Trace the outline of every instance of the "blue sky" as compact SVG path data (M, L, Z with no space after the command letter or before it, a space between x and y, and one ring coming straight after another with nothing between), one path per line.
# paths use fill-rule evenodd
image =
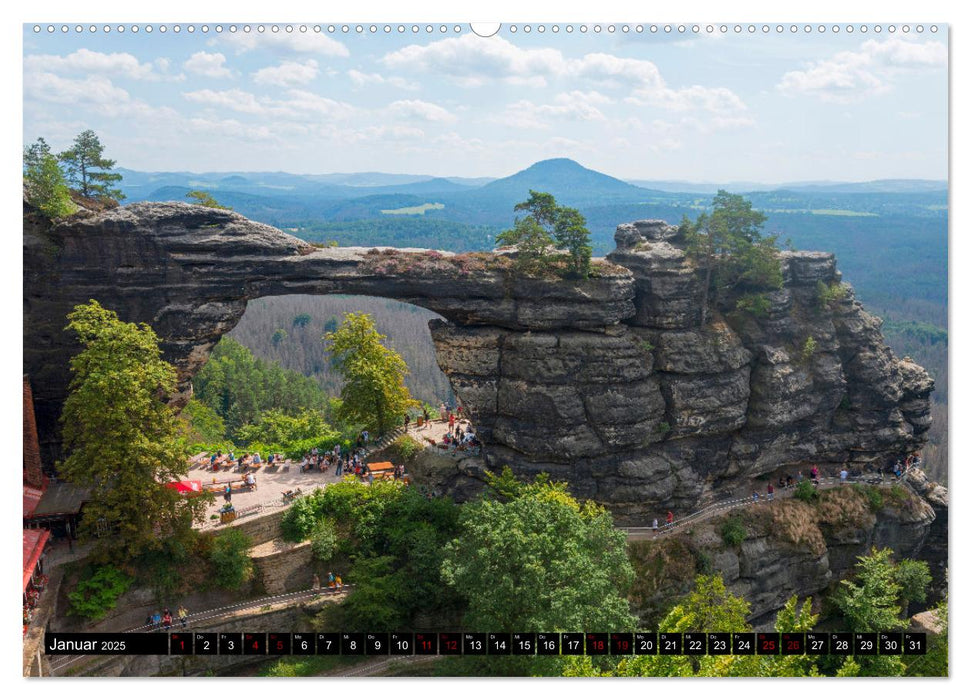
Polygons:
M742 32L683 34L606 32L542 32L504 29L489 39L463 32L403 32L351 33L303 32L230 33L144 32L60 32L35 34L30 24L24 27L24 142L43 136L57 149L66 147L76 132L94 128L119 165L141 170L343 172L374 170L448 176L505 176L543 158L570 157L589 167L626 179L749 180L764 182L947 177L947 30L902 33L814 32Z

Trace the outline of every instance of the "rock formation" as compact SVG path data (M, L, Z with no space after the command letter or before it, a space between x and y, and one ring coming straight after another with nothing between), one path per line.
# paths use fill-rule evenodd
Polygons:
M595 265L596 275L584 281L523 278L500 256L392 249L320 248L227 211L175 203L138 203L99 213L83 213L52 226L25 209L24 370L32 380L46 462L57 457L56 423L69 379L67 363L76 346L63 328L70 308L93 297L126 320L148 322L162 338L166 358L178 368L184 402L192 375L204 364L213 345L240 320L249 299L280 294L361 294L398 299L434 310L446 320L430 323L439 361L485 442L484 460L467 460L459 471L434 477L466 490L483 469L509 464L522 473L546 472L570 483L575 495L608 504L622 522L636 522L669 508L684 512L737 488L755 475L813 462L825 467L878 463L921 447L929 422L929 395L934 383L920 366L897 360L882 339L879 320L866 313L848 288L823 304L819 291L841 282L832 254L783 252L784 288L769 294L771 309L762 317L735 313L729 298L701 325L698 276L687 260L676 228L655 220L618 226L615 251Z

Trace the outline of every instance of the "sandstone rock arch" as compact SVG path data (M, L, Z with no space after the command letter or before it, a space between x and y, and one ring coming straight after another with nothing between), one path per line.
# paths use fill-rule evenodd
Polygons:
M56 424L69 378L66 362L76 349L63 329L65 316L75 304L95 298L127 320L147 322L161 335L166 358L177 366L184 391L218 339L236 325L250 299L281 294L357 294L391 298L428 308L447 320L430 323L440 365L476 422L485 446L483 466L511 465L526 473L543 471L570 482L576 495L608 504L623 520L644 517L661 507L692 508L736 486L740 480L787 464L868 462L920 447L929 424L928 396L934 384L920 366L897 360L883 342L879 325L850 294L832 309L817 308L815 285L840 280L832 254L783 253L785 286L771 295L772 309L764 319L736 318L718 314L702 328L697 313L697 276L687 263L675 228L656 220L619 226L616 249L592 279L581 281L526 279L505 269L500 258L408 249L320 248L231 212L177 203L138 203L96 214L80 215L52 227L25 210L24 369L33 383L42 443L48 463L57 456ZM797 358L795 347L811 334L819 349L807 362Z

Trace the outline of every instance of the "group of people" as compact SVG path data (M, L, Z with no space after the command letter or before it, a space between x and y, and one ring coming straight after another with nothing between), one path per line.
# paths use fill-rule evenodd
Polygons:
M340 476L345 473L357 473L363 463L366 453L366 448L358 446L352 451L335 444L333 449L322 451L315 447L309 452L305 454L300 464L301 473L317 470L325 474L333 465L335 468L335 475Z
M327 579L327 587L333 589L339 590L343 588L343 583L342 578L339 573L335 575L333 572L328 572ZM313 582L312 587L314 591L319 591L321 587L321 581L319 576L315 573L313 576Z
M265 463L259 452L249 453L245 453L237 457L231 449L225 456L222 451L218 451L210 456L210 469L216 473L223 466L228 467L234 464L236 465L236 470L241 472L250 467L254 469L258 469ZM266 465L269 467L283 460L282 456L273 452L266 460Z
M153 613L148 615L145 622L145 626L151 628L152 631L169 631L173 624L173 615L169 608L164 608L161 613L157 610ZM188 611L183 605L179 605L176 615L182 629L186 629L188 624Z

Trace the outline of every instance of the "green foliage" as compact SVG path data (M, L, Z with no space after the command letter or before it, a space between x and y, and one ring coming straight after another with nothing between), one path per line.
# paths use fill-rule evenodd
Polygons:
M316 489L312 494L295 499L284 515L281 521L281 531L283 539L292 542L301 542L309 538L318 520L321 516L319 501L322 490Z
M557 245L567 251L567 270L569 275L584 278L589 276L592 251L590 243L590 233L586 226L586 220L577 209L563 207L559 207L553 229L553 236Z
M947 328L920 321L885 321L883 328L885 335L895 334L904 336L918 343L928 345L942 345L946 347L948 343L948 333Z
M65 167L67 179L82 196L121 200L125 198L121 190L111 186L122 180L122 174L110 172L116 162L103 157L104 148L95 132L91 130L85 130L76 137L71 148L61 153L58 157Z
M326 410L329 406L329 398L315 381L296 372L285 370L277 364L255 358L250 350L232 338L225 337L215 346L209 360L193 379L194 396L215 411L225 421L227 437L234 438L242 425L258 423L261 413L270 409L279 409L298 414L305 410Z
M554 244L565 250L566 273L569 277L589 277L592 252L589 232L584 216L576 209L559 206L551 194L529 190L530 198L513 206L515 211L527 211L527 215L517 219L513 229L504 231L496 237L496 244L516 246L518 250L517 267L526 272L540 274L552 272L554 259L553 250Z
M330 560L334 555L337 548L337 534L333 521L326 519L320 519L315 523L310 532L311 548L315 557L322 561Z
M814 337L810 335L806 339L800 351L799 360L801 363L806 364L810 361L816 352L818 347L818 344Z
M838 282L827 284L820 280L816 284L816 301L820 309L830 309L834 308L844 301L848 295L849 290L845 284Z
M286 331L282 329L276 329L272 335L271 340L274 346L278 346L282 342L289 336Z
M797 483L794 493L794 497L806 503L811 504L819 500L819 495L818 490L808 479Z
M85 539L101 530L112 535L96 538L95 547L99 557L123 560L158 546L159 539L190 528L193 519L201 519L208 497L186 499L164 484L184 478L187 472L185 443L181 436L182 424L163 398L175 390L176 370L162 359L157 337L149 326L121 322L115 313L93 301L76 307L68 317L68 329L76 334L83 348L71 361L72 377L62 415L64 445L69 455L57 469L64 479L91 491L81 528Z
M238 590L253 577L254 571L253 562L248 553L251 544L249 538L236 528L230 528L215 536L210 554L210 561L213 567L213 581L218 587L233 591Z
M640 342L639 344L641 348L645 353L649 353L655 349L654 345L648 341L645 340Z
M706 272L702 288L701 311L703 321L707 320L710 294L716 307L727 292L737 292L741 294L735 309L761 315L767 311L767 299L761 295L761 291L780 288L783 280L775 236L763 237L761 229L767 217L763 213L753 210L751 203L743 197L720 190L713 199L711 213L703 213L692 223L685 215L679 228L687 243L686 251L690 260Z
M305 656L286 656L277 658L261 669L258 675L262 677L301 677L318 676L343 664L358 662L355 657L328 656Z
M295 415L289 415L280 410L268 409L261 414L257 423L241 426L236 433L236 439L250 450L264 453L279 452L292 459L300 459L314 448L323 451L333 448L337 443L347 447L350 442L348 438L325 422L324 417L320 411L306 409Z
M307 326L312 320L311 314L306 313L301 313L293 317L292 324L294 328L303 328ZM330 330L336 330L336 319L335 321L334 329L327 329Z
M403 461L409 461L419 452L423 449L423 445L409 435L403 435L395 440L392 446L400 456Z
M632 581L634 572L627 558L625 536L614 528L610 513L589 502L581 504L571 497L565 485L542 480L505 489L512 497L507 500L486 499L463 506L455 539L446 546L441 572L448 585L469 601L464 623L468 628L507 631L518 629L599 629L632 630L636 622L623 595Z
M209 193L201 190L193 190L186 193L185 197L193 201L192 203L201 206L218 209L227 210L231 210L231 207L224 206L218 203L216 199Z
M897 564L895 575L896 580L900 587L900 596L902 603L902 607L905 613L910 602L922 603L926 600L927 588L930 584L932 579L927 562L918 560L904 559Z
M912 657L908 660L906 675L911 676L936 677L947 677L949 665L948 632L948 604L946 599L940 602L934 609L938 618L942 623L942 629L940 634L928 634L928 647L926 655L920 655Z
M371 315L348 312L337 330L324 336L333 359L334 366L344 379L344 385L341 391L341 405L338 414L344 421L362 424L382 435L399 423L408 409L417 406L403 382L409 369L398 353L384 346L385 336L376 331Z
M757 293L748 293L740 296L736 301L735 310L739 312L744 313L761 318L767 316L771 308L771 303L765 294Z
M744 541L747 535L747 531L740 516L736 515L726 519L721 528L721 536L724 543L729 546L736 546L740 544Z
M56 156L51 153L50 148L43 138L39 138L35 143L25 148L23 160L23 177L29 203L35 207L52 220L66 216L74 212L76 208L71 199L68 186Z
M89 565L85 568L75 589L67 595L71 605L70 614L80 616L92 621L100 620L115 607L120 596L128 590L134 579L109 563L98 566Z
M226 427L222 417L209 406L193 397L181 411L181 417L186 421L187 437L190 444L214 444L225 440L226 432Z

